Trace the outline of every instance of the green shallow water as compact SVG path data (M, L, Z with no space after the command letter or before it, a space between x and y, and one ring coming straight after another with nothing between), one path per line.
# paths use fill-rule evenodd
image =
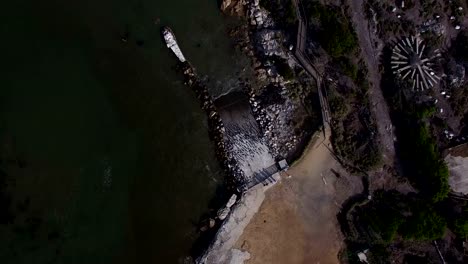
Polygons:
M206 118L190 90L182 84L181 79L174 71L175 58L162 43L159 31L161 25L169 25L174 31L186 56L197 68L199 72L209 77L211 93L218 96L232 89L231 83L246 62L234 52L225 30L225 20L218 11L216 0L144 1L27 1L21 0L3 3L0 12L0 51L2 60L0 79L0 179L4 179L3 197L0 204L2 213L0 224L0 258L2 263L178 263L187 255L197 235L194 225L208 209L210 201L222 184L223 174L215 159L213 146L208 137ZM126 31L130 34L125 44L119 40Z

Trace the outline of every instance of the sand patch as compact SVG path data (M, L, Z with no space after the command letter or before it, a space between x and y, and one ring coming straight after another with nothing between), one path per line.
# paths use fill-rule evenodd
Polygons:
M266 192L266 197L259 211L253 218L236 244L236 248L250 252L250 260L245 262L249 264L266 263L309 263L339 263L338 254L342 247L342 238L336 217L342 202L349 196L362 190L359 178L347 175L343 168L334 160L327 147L329 141L319 137L308 148L304 155L288 172L291 176L284 174L281 182Z

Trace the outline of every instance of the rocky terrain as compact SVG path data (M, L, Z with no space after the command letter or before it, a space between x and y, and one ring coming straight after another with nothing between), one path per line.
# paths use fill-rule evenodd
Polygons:
M249 56L256 73L258 84L246 85L246 90L250 97L250 103L257 121L261 127L261 131L275 159L286 158L291 161L300 154L305 144L321 122L319 111L319 105L315 87L311 79L298 64L292 52L294 42L291 39L273 18L271 13L260 5L258 0L252 1L223 1L222 9L225 14L234 14L248 20L248 25L243 25L231 31L231 35L235 40L239 49ZM237 8L240 4L244 8Z

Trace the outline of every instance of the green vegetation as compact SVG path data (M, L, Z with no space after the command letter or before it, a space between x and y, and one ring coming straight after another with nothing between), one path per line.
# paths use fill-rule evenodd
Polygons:
M404 204L404 197L400 194L394 191L390 192L378 191L374 193L373 201L360 210L363 218L363 224L369 226L373 231L377 233L384 243L392 242L395 237L399 228L403 224L405 219L401 211L407 211Z
M393 209L389 209L385 207L376 208L368 214L366 219L369 223L371 228L376 232L380 234L381 238L386 242L391 242L395 237L399 228L404 221L403 217L397 210Z
M285 80L292 80L294 77L294 73L293 71L287 62L287 61L279 57L275 57L274 62L274 64L279 74L285 78Z
M347 113L348 111L347 104L346 104L344 99L341 95L336 92L332 92L334 93L330 93L328 97L328 101L329 105L332 110L335 117L340 118L344 117Z
M332 142L337 155L343 158L352 165L362 170L368 170L377 166L381 160L381 154L380 149L376 143L375 123L373 122L366 104L362 104L356 109L350 110L353 104L345 102L344 97L331 89L329 96L329 103L332 114L335 121L332 124ZM357 98L347 97L349 100L353 101Z
M468 113L468 108L466 107L468 104L468 84L465 84L465 85L456 89L453 89L453 95L450 99L451 105L456 115L462 116L466 113Z
M306 1L304 4L307 12L311 17L311 25L317 19L319 23L319 28L317 32L317 40L330 56L336 58L354 53L358 46L357 39L350 23L343 13L341 9L335 7L322 5L316 1Z
M281 26L287 29L292 29L296 27L297 18L295 9L294 4L292 0L260 0L260 6L264 8L272 14L272 15L279 24Z
M364 207L359 209L357 213L377 236L377 241L372 243L391 243L398 237L407 240L429 241L440 238L445 234L449 217L443 208L449 191L448 178L448 169L439 152L436 143L431 134L428 124L433 117L436 108L431 104L418 103L409 95L405 94L405 83L395 83L391 71L387 69L384 74L382 80L383 89L392 111L393 122L397 127L398 146L397 150L403 167L403 173L419 191L418 194L412 194L404 195L395 191L378 191L374 193L374 199ZM452 224L460 235L466 234L468 230L468 223L460 219L456 223Z
M468 238L468 205L465 204L462 213L455 216L457 218L453 221L453 225L451 228L456 235L464 239Z
M368 71L366 66L365 68L365 63L361 60L359 63L355 81L356 85L366 94L369 89L369 83L367 79Z
M329 5L322 5L319 1L309 0L303 2L306 13L309 17L309 29L313 31L310 35L319 43L332 59L329 67L335 69L338 73L348 76L354 84L338 82L327 86L327 94L333 120L332 125L332 142L337 155L354 167L361 170L367 170L375 167L381 162L381 151L377 143L375 122L371 114L367 93L369 85L367 81L367 71L364 62L356 63L358 46L357 39L351 24L344 11L341 7Z
M449 191L448 178L449 175L447 166L440 154L436 143L431 134L428 126L435 110L434 105L417 103L411 96L404 93L408 90L404 83L396 83L389 64L388 63L381 82L383 90L392 111L392 116L393 122L397 129L396 132L398 140L399 154L403 167L403 173L414 185L421 193L428 202L433 203L439 202L443 200L447 197ZM391 56L389 51L386 56Z
M447 225L445 219L440 215L433 209L425 204L414 205L412 209L415 210L412 215L407 219L406 223L402 226L401 231L402 234L405 239L426 240L433 240L441 238L444 234Z
M337 66L342 72L342 73L346 75L355 81L357 80L358 74L358 67L347 57L342 56L338 58L334 60L334 61Z
M377 143L377 130L375 122L370 111L370 106L367 93L369 85L367 79L367 70L364 63L361 61L356 65L347 57L344 56L334 60L334 66L353 80L354 84L348 87L347 85L337 85L341 87L333 85L328 85L328 99L334 122L332 122L332 143L337 154L355 167L361 170L368 170L377 167L380 163L382 158L381 154L381 150Z
M460 237L465 237L468 233L468 213L459 216L454 210L447 209L449 188L448 181L449 172L447 166L442 158L431 132L429 125L435 119L434 114L436 109L432 103L417 103L412 94L405 94L407 90L404 83L395 82L388 64L385 71L381 83L385 95L391 109L393 123L396 127L398 156L401 162L403 175L409 179L412 184L418 191L417 193L403 194L396 191L378 191L374 192L372 201L362 207L358 207L354 213L354 219L359 233L358 238L354 240L369 243L371 248L376 245L388 246L388 244L403 240L431 241L443 237L449 223L452 230ZM361 74L358 69L357 80Z
M460 218L455 221L455 226L453 231L459 236L465 239L468 237L468 219L466 218Z
M276 86L272 84L269 84L262 92L259 97L259 98L265 106L276 104L283 104L285 100L285 99L281 94L281 88Z
M434 208L430 203L428 204L416 196L407 196L394 191L381 191L375 192L373 201L361 209L364 222L381 238L383 243L392 243L398 234L403 238L407 240L414 240L427 241L437 239L443 236L447 226L446 220Z
M289 26L295 26L295 25L297 21L296 12L293 1L292 0L288 0L285 2L287 2L285 6L284 15L285 18L284 19L285 24Z
M467 62L468 60L468 31L464 30L458 34L456 40L452 43L454 43L454 51L453 53L454 57L462 62Z
M448 169L445 163L438 152L435 142L430 135L427 125L415 118L408 117L407 119L400 123L401 132L400 137L401 156L407 172L416 187L430 200L434 202L438 202L444 200L447 196L449 191L448 178L449 174ZM422 116L426 113L416 113L415 116Z

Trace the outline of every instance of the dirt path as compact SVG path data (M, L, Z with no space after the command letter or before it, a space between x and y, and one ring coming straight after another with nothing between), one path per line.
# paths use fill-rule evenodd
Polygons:
M370 88L369 98L372 105L372 110L377 122L378 131L380 135L381 145L384 146L383 153L384 162L390 166L394 165L395 156L393 127L391 121L387 104L380 88L380 84L379 61L382 45L380 41L371 30L370 32L368 21L363 10L363 0L349 0L350 13L362 52L361 52L368 68L368 76L371 89ZM378 43L376 48L372 43Z
M362 191L362 187L359 178L349 176L333 158L327 148L328 140L322 142L323 138L319 137L306 151L302 159L292 166L288 172L291 177L284 175L282 181L267 192L265 199L259 211L253 218L236 244L237 249L250 252L251 257L247 264L267 263L272 264L319 263L323 264L330 263L338 263L338 254L342 247L342 238L336 218L340 204L352 194Z

